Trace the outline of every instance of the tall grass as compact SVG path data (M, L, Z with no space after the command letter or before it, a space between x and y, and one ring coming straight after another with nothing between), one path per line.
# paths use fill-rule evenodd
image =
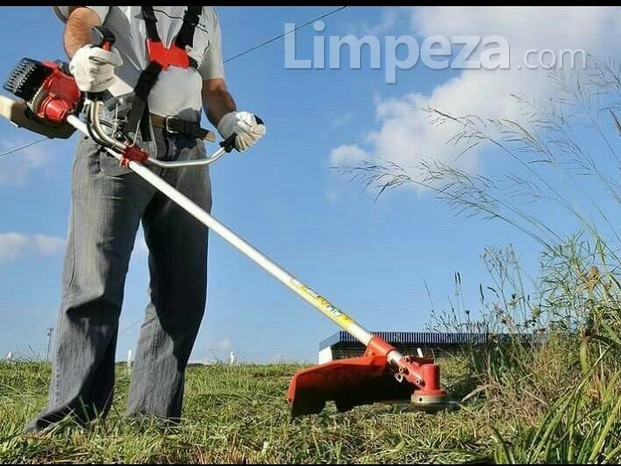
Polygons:
M523 110L522 119L495 119L480 115L455 116L444 109L426 108L432 125L451 124L458 129L450 141L461 158L473 153L502 160L504 169L484 174L474 174L434 160L424 160L414 167L403 167L384 159L339 169L381 196L386 190L409 186L426 188L461 214L504 222L530 238L540 249L540 269L527 278L512 247L487 249L481 254L493 283L481 287L478 311L451 303L448 309L433 312L430 327L437 330L455 329L493 333L507 332L517 336L509 341L491 343L485 348L471 348L466 354L468 381L462 384L474 388L469 396L484 398L487 410L500 410L520 420L511 433L493 432L496 461L514 463L612 463L621 459L621 425L618 420L621 370L621 287L619 277L621 242L621 228L616 220L621 212L621 123L617 115L621 104L621 69L613 62L602 63L591 57L589 69L569 74L557 71L550 74L559 94L545 102L514 95ZM563 213L567 226L562 230L551 224L544 208ZM545 340L537 344L526 344L517 334L545 335ZM456 278L457 292L462 285Z

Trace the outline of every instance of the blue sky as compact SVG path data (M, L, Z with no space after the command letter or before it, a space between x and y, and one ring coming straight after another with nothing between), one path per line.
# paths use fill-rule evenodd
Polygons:
M397 72L395 83L386 83L386 61L380 69L372 69L369 56L363 54L360 69L349 69L347 54L337 69L286 69L284 38L226 63L227 83L240 108L259 114L267 124L267 136L248 153L227 155L211 168L215 217L370 330L422 331L430 318L429 287L436 310L448 307L454 296L454 273L460 272L466 306L477 312L479 287L491 284L480 256L486 247L514 246L527 271L535 274L539 246L519 231L503 223L462 216L426 191L406 187L387 192L375 202L375 194L332 168L335 164L385 157L405 165L418 152L435 155L442 161L453 161L457 151L444 143L450 135L426 129L420 106L432 104L460 113L480 113L498 117L513 115L504 102L509 92L527 92L543 98L549 91L538 72L520 75L507 71L432 69L421 64ZM70 173L75 140L49 140L0 159L0 317L0 357L11 351L23 357L46 357L48 328L55 327L70 198ZM210 236L208 307L192 356L193 360L227 359L231 350L243 361L316 360L319 342L340 329L218 236ZM384 48L388 37L408 34L422 41L431 35L503 35L512 46L512 58L527 47L570 47L612 54L607 37L620 9L521 9L350 7L324 19L325 30L319 33L309 26L288 37L295 38L297 59L313 58L313 36L375 35ZM49 7L2 7L0 18L0 65L6 75L22 57L50 60L65 58L61 43L62 26ZM219 7L226 59L284 32L286 22L300 25L335 9L331 7ZM134 349L147 296L147 254L138 240L127 279L117 354L119 360ZM0 125L0 153L40 137L2 121ZM503 168L503 163L480 152L461 165L484 175ZM562 231L572 227L561 211L534 207Z

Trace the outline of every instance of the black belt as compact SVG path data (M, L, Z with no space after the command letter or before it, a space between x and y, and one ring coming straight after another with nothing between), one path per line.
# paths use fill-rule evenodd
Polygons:
M215 134L207 129L201 128L198 122L189 121L173 116L164 117L159 115L151 114L151 120L153 127L163 128L165 132L170 135L181 134L208 140L210 142L215 142L216 138Z

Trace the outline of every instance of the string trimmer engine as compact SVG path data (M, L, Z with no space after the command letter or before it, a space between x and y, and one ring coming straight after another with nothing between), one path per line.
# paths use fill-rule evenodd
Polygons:
M3 87L20 99L14 100L5 96L0 96L0 114L8 119L18 127L22 127L51 138L69 138L75 130L73 126L67 123L67 117L72 114L79 114L84 98L74 79L69 72L67 64L59 60L55 62L47 61L39 61L24 57L11 71Z
M38 119L51 124L63 124L69 114L77 112L82 96L73 77L62 69L67 65L61 62L39 61L27 58L23 58L13 69L9 75L4 85L5 89L24 101L29 109Z

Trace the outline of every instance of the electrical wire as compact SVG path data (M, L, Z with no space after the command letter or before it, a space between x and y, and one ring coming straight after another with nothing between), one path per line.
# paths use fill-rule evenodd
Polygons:
M305 27L315 22L332 15L347 8L347 6L341 6L327 13L313 19L297 27L292 30L274 37L244 51L223 61L225 64L243 56L259 49L286 36L287 35ZM28 143L0 154L0 158L4 157L49 139L50 138L44 137L40 139L32 141Z
M272 43L286 36L287 35L305 27L315 22L339 12L347 8L347 6L342 6L306 22L292 30L274 37L263 42L225 60L224 63L227 63L246 55ZM40 139L32 141L26 144L0 154L0 158L14 153L49 139L50 138L44 137ZM140 318L120 332L118 336L122 335L143 319Z
M345 9L348 6L342 6L331 11L323 15L309 21L297 27L292 30L274 37L258 45L240 53L232 57L225 60L224 63L227 63L258 49L284 37L289 34L293 33L300 29L309 25L317 21L327 17Z
M36 140L30 142L16 148L7 151L0 154L0 158L4 157L29 147L44 141L48 139L47 137L43 137L43 138Z
M238 54L223 61L227 63L259 49L275 41L284 37L288 34L292 33L313 23L334 14L347 8L347 6L342 6L331 11L306 22L303 24L286 33L281 34L265 41ZM144 319L140 318L132 323L119 333L119 337L129 330Z

